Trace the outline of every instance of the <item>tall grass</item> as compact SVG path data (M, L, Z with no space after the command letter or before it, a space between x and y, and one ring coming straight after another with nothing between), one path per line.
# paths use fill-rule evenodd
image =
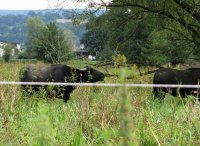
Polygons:
M152 89L148 88L116 87L85 87L81 86L74 90L69 100L66 104L60 99L52 99L48 98L46 93L43 89L39 94L35 94L30 97L23 96L19 86L9 85L0 85L0 145L69 145L73 146L104 145L114 146L119 145L140 145L144 146L165 145L200 145L200 103L192 97L184 99L167 95L165 99L161 102L153 99L152 94ZM141 77L135 66L131 68L108 68L109 72L120 75L120 77L114 77L106 78L104 82L121 83L152 83L152 75ZM10 63L6 64L0 64L0 80L19 81L19 70L26 65L22 63ZM127 76L132 76L132 79L123 79Z

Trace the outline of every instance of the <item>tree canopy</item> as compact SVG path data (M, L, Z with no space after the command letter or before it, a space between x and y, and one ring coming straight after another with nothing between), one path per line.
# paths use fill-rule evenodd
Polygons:
M155 0L151 1L147 0L112 0L108 1L102 0L101 3L94 1L88 1L88 8L92 8L97 10L103 7L106 8L106 12L98 17L89 22L90 27L83 39L86 46L90 46L87 43L92 36L93 36L93 40L99 39L98 35L94 35L98 32L106 32L107 37L103 44L102 50L107 49L114 51L115 50L122 54L126 55L128 62L147 64L164 64L169 62L174 65L178 63L184 63L192 59L199 59L198 54L199 56L200 50L199 48L200 44L200 1L196 0ZM93 28L96 27L96 30Z
M42 20L38 17L30 17L28 21L28 29L27 46L30 52L35 52L35 58L48 62L53 63L60 63L60 62L68 60L70 52L73 47L75 42L73 41L75 38L72 32L65 30L60 29L56 24L55 22L51 22L47 24L44 24Z

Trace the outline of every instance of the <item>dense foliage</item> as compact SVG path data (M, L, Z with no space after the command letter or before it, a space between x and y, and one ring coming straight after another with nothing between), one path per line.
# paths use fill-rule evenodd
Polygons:
M12 54L12 48L14 50L15 49L12 45L8 44L9 45L6 45L2 48L4 49L3 58L5 62L9 62L10 59Z
M69 60L69 55L71 50L72 50L75 43L73 33L70 33L70 31L64 30L59 28L55 22L51 22L47 24L46 24L42 21L40 17L30 17L28 20L28 32L26 45L27 47L27 52L32 52L36 55L33 57L46 62L53 63L59 63L63 61Z
M200 44L199 42L200 36L200 21L199 1L181 0L172 0L168 1L164 0L159 1L137 0L112 0L108 3L104 2L101 6L107 7L107 11L99 17L89 21L89 29L87 26L88 33L86 33L83 39L86 45L88 41L93 35L94 40L99 39L103 46L101 48L103 53L107 53L108 52L103 50L112 50L111 53L115 51L126 56L129 63L146 64L155 64L160 65L170 63L173 65L187 62L191 60L199 60L198 56L200 52L199 48ZM104 37L100 38L96 33L97 30L102 33L106 33L107 38L105 42ZM95 2L90 2L90 6L98 7L99 5ZM95 26L97 29L90 29Z
M89 21L86 25L86 28L87 32L83 35L85 36L81 39L81 43L84 44L85 48L93 55L97 55L96 54L101 52L105 47L105 44L108 38L107 37L107 31L106 29L102 29L102 27L98 27L100 26L94 24L94 20L95 20L98 18L94 16L92 17L91 17Z

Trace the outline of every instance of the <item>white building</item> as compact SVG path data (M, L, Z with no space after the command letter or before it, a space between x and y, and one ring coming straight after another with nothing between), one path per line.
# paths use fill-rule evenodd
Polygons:
M2 42L0 42L0 57L2 57L4 53L4 49L3 48L6 44Z
M17 49L20 53L21 51L21 45L16 43L8 42L0 42L0 56L1 58L4 54L4 49L3 48L7 45L12 45L13 47L11 55L14 56L12 55L16 55L13 53L15 53L14 49Z

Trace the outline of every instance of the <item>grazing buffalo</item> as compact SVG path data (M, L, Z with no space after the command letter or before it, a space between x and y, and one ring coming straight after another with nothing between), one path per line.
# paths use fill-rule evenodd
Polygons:
M104 74L90 67L86 67L82 70L60 64L56 64L47 66L40 66L32 65L33 64L29 65L24 69L20 71L20 81L23 82L60 82L64 83L69 82L77 83L88 82L92 82L103 81L104 79ZM69 98L70 94L75 88L75 86L56 86L52 89L58 95L63 95L60 97L57 96L57 98L62 98L66 102ZM48 85L43 86L39 85L33 85L29 86L25 85L22 85L23 90L27 91L26 92L30 91L30 87L33 91L38 91L42 87L47 90Z
M184 70L180 70L165 68L164 68L156 71L154 76L153 83L154 84L173 84L178 85L176 84L189 85L198 85L200 80L200 68L191 68ZM177 96L178 94L178 92L181 96L182 97L186 97L186 95L188 95L198 93L199 90L196 88L174 88L158 87L154 87L153 90L155 96L158 96L161 91L165 93L167 92L171 94L173 96Z

